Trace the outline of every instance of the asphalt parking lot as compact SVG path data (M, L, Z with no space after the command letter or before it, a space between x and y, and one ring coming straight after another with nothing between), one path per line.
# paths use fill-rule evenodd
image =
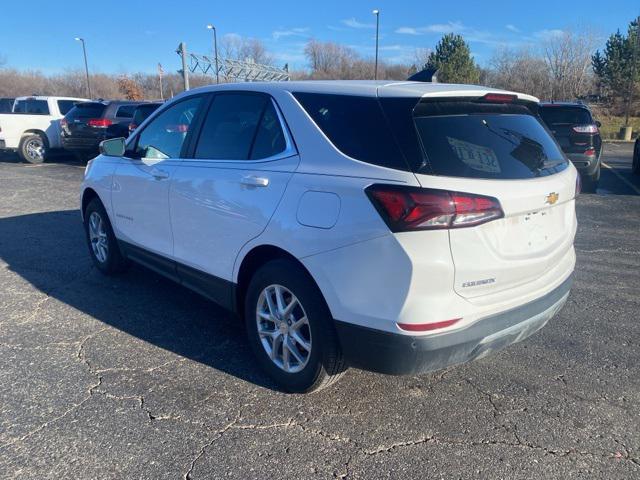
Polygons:
M640 177L631 176L631 145L607 143L599 192L580 196L578 203L579 229L576 244L578 263L574 287L566 307L539 334L502 352L470 364L429 375L390 378L352 369L330 388L308 396L281 394L255 364L238 321L203 298L138 266L116 278L104 278L91 266L76 205L83 166L63 161L37 166L21 164L10 158L0 159L0 477L37 479L174 478L525 478L640 478Z

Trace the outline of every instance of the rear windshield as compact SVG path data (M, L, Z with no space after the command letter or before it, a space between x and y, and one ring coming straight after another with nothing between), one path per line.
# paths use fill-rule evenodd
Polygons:
M47 100L29 99L16 100L14 108L14 113L21 113L39 115L46 115L50 114Z
M561 125L592 124L592 119L590 113L585 108L575 107L544 106L540 108L540 114L547 125Z
M105 104L93 102L88 103L80 103L70 110L66 116L69 119L78 119L101 118L106 108Z
M295 97L335 147L348 156L369 163L423 174L486 179L521 179L545 176L565 169L568 164L559 148L532 110L520 104L493 104L479 103L465 99L458 101L430 101L417 98L383 98L307 93L294 93Z

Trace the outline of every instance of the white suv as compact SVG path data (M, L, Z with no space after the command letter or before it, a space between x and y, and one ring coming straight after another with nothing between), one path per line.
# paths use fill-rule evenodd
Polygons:
M575 257L577 173L538 118L536 97L472 86L416 83L326 81L230 84L191 90L167 103L141 125L130 138L104 141L99 155L87 167L81 193L82 211L90 253L97 268L108 275L123 270L132 259L210 298L244 318L250 343L260 364L287 391L306 392L327 386L350 365L388 374L411 374L430 371L475 359L523 339L540 329L563 305L569 293Z

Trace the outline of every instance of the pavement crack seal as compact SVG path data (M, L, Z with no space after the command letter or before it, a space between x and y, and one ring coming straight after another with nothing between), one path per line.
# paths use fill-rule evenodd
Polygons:
M183 477L184 480L192 480L192 474L194 470L196 464L205 453L206 449L210 447L218 440L223 437L226 432L233 427L238 423L242 416L242 408L233 420L221 429L215 432L215 436L206 444L201 447L198 454L196 456L191 462L190 466L188 470Z

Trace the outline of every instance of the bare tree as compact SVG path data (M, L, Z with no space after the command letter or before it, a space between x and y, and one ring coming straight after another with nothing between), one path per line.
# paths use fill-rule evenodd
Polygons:
M548 99L551 95L551 89L549 72L544 59L535 55L529 49L514 50L503 47L495 52L490 62L490 68L483 72L484 81L482 82L494 87L530 94L542 99Z
M551 86L551 100L571 100L586 94L593 85L593 76L591 66L591 57L596 47L596 36L589 30L581 29L580 33L574 30L565 30L561 35L546 40L542 45L545 61L550 74Z
M248 38L237 35L225 35L222 40L221 44L223 55L226 58L234 60L249 61L260 64L269 65L273 65L274 61L273 56L270 54L262 41L254 38Z

